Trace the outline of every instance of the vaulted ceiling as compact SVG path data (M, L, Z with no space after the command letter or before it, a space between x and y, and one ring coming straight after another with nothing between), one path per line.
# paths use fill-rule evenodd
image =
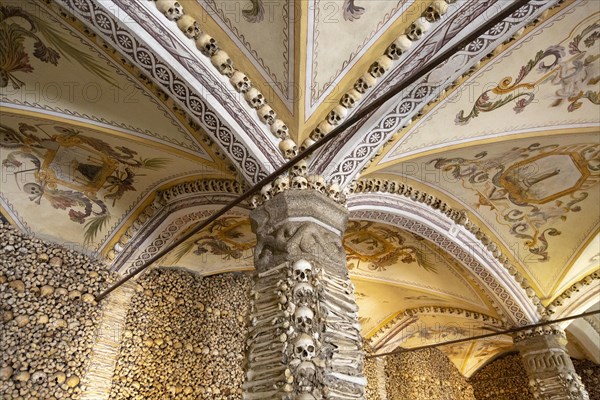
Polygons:
M0 0L0 40L5 51L0 67L0 157L2 164L0 211L7 220L29 233L96 255L122 274L132 270L286 161L290 144L306 146L340 120L351 115L510 5L510 1L426 1L184 1ZM363 333L377 351L426 344L593 309L598 302L600 253L600 111L600 14L594 1L532 1L331 142L309 159L309 171L346 187L350 220L344 243L360 309ZM254 239L245 205L234 209L160 262L206 274L252 269ZM443 349L466 376L493 357L511 349L510 337ZM596 318L569 326L573 353L600 361ZM270 107L256 107L259 91ZM422 14L430 19L411 26Z

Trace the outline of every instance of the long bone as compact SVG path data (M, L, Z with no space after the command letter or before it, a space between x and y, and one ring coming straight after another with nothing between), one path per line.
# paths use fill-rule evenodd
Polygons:
M332 377L338 380L344 381L356 385L362 386L366 386L367 384L366 378L361 376L358 377L340 373L338 372L328 372L330 373L326 373L327 377Z
M331 315L335 315L337 318L344 319L354 319L358 317L357 313L353 312L354 313L349 313L341 309L333 304L326 302L321 302L320 305L322 312L323 310L325 315L328 319Z
M358 307L353 299L347 298L345 299L336 297L334 293L329 292L323 292L323 298L322 302L326 303L332 303L340 309L342 309L347 312L358 312Z
M281 353L279 356L275 354L271 358L258 362L253 362L249 363L249 367L253 370L258 370L255 375L260 375L271 369L263 370L266 367L270 367L278 363L277 367L284 366L285 359L285 355L283 353L286 346L283 345Z
M275 304L272 304L267 307L254 307L254 309L252 313L251 314L251 318L254 318L259 316L259 314L270 314L274 312L279 312L284 310L285 309L284 305L277 303L273 303Z
M341 336L333 334L327 334L323 336L323 341L333 346L334 351L353 351L361 349L361 342L357 342Z
M341 318L334 315L328 315L326 318L322 317L318 319L321 324L329 324L335 326L340 326L344 329L354 329L360 332L360 324L355 320L348 320L348 318Z
M288 318L290 314L286 311L282 310L275 310L268 313L258 313L250 315L250 319L252 327L256 327L257 326L262 325L267 322L271 322L273 324L277 323L277 318Z
M342 283L342 281L335 280L326 275L319 284L326 287L329 289L333 289L342 292L348 295L354 292L354 288L352 283L350 281Z
M258 364L262 362L267 360L272 361L277 359L277 357L282 357L282 350L275 348L273 349L267 349L259 352L251 353L249 359L250 363L256 363Z
M277 293L269 295L262 296L257 299L253 301L253 305L255 306L263 304L270 304L274 302L278 302L280 304L285 304L288 302L288 298L280 291L277 292Z
M254 393L244 392L241 399L245 400L256 400L269 399L273 399L277 397L275 396L279 391L279 389L275 389L277 390L273 390L266 392L252 392Z
M247 380L252 380L257 378L262 379L267 376L276 375L287 369L289 370L287 366L283 364L277 365L269 369L265 370L261 370L258 365L252 365L252 369L251 367L246 374Z
M323 333L328 334L333 334L350 339L350 340L361 341L361 338L360 333L354 330L336 329L336 327L334 327L328 324L324 324L323 327Z
M337 329L350 330L355 330L359 332L361 331L359 322L346 319L336 318L330 317L328 318L322 318L318 321L322 324L326 324L332 327Z
M278 323L277 323L270 325L264 325L259 328L253 329L248 334L249 338L255 338L259 336L263 335L264 332L270 332L268 331L274 332L278 330L285 329L287 329L291 327L290 322L287 320L282 320Z
M289 263L283 263L275 267L273 267L265 271L257 273L259 278L264 278L279 272L285 271L284 268L288 268L289 270L290 266Z
M291 278L285 277L278 275L273 275L266 278L260 280L256 282L254 286L251 290L251 294L260 293L258 292L270 290L275 288L279 289L284 287L288 288L291 283Z
M270 332L265 332L259 336L252 338L248 339L247 342L248 346L254 346L253 351L259 348L266 347L267 344L272 343L273 338L278 337L282 337L282 335L286 335L286 337L292 335L294 331L293 327L289 327L286 331L281 330L281 328L274 332L268 333Z
M254 287L251 290L251 297L256 299L265 295L271 294L275 291L280 291L285 292L289 289L290 285L290 281L286 279L275 279L278 278L274 276L272 280L263 280L255 283Z
M287 369L275 377L271 377L255 380L245 382L242 386L244 389L255 388L253 387L258 386L271 385L272 386L279 382L284 383L284 382L291 383L293 382L293 376L290 371Z

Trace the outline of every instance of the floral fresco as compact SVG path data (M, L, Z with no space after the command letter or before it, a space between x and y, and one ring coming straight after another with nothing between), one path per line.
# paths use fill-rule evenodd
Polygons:
M77 49L61 38L61 33L45 20L19 7L7 5L0 5L0 88L7 87L10 83L15 90L21 88L25 83L17 77L17 73L30 73L34 72L26 46L28 40L33 40L33 57L44 63L57 66L62 58L75 60L88 70L107 82L112 83L110 76L104 68L95 62L94 57Z
M487 207L499 214L497 221L509 227L511 235L523 241L526 248L539 262L547 262L550 258L548 251L548 237L561 235L561 231L554 227L554 222L567 220L571 213L577 213L581 211L580 203L587 198L600 181L600 143L587 143L566 145L533 143L525 147L515 147L490 158L487 151L480 152L472 158L457 157L453 158L436 158L428 162L438 169L449 173L462 184L463 188L476 191L478 198L475 208Z
M464 109L457 114L455 121L457 125L465 125L482 113L491 112L513 103L513 109L517 114L523 112L525 108L534 102L539 85L551 85L556 87L555 96L549 107L557 107L566 105L568 112L572 112L582 107L584 100L600 106L600 57L597 42L600 38L600 22L595 22L588 25L584 24L577 27L574 35L560 43L539 51L535 55L526 65L522 66L516 78L506 77L499 82L494 88L484 91L476 101L471 111L465 115Z
M241 218L233 216L226 216L216 221L210 225L203 231L196 238L185 243L176 251L176 263L189 253L199 256L207 254L219 256L221 261L225 261L251 258L256 241L255 235L251 230L250 224L247 218Z
M79 224L85 224L84 242L89 244L110 220L111 216L107 202L112 206L128 191L135 191L136 176L145 176L141 171L155 171L165 168L170 161L165 158L144 158L135 151L125 146L112 146L103 140L82 134L79 130L65 126L40 123L33 125L20 122L17 129L0 124L0 149L4 149L2 160L3 173L7 176L13 176L17 187L24 192L32 203L40 205L42 201L49 202L55 209L67 211L70 220ZM25 183L21 187L19 175L24 173L33 173L34 181Z
M406 243L406 239L396 230L373 222L361 221L350 221L343 241L347 256L349 270L365 268L371 271L384 271L388 268L399 263L410 264L415 263L420 267L429 272L436 273L436 267L423 255L423 249ZM412 237L416 240L422 240L421 238Z

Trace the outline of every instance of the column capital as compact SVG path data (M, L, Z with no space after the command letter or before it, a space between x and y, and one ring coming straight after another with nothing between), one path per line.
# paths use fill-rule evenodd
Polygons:
M578 375L566 350L566 337L563 331L555 327L547 326L522 333L514 339L515 344L521 354L526 372L529 378L529 384L535 399L546 400L560 399L569 400L589 400L589 397Z
M322 263L326 263L336 268L345 270L346 255L342 245L342 237L347 225L348 217L347 209L333 200L315 190L290 190L282 192L270 199L250 213L252 229L257 235L258 242L255 252L255 266L259 272L270 266L279 264L286 261L294 261L300 259Z

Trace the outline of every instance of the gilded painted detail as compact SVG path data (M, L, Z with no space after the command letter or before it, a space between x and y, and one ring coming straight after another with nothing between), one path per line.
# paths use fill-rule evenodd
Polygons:
M437 273L436 267L426 258L422 248L407 244L406 240L398 230L393 229L370 222L351 221L344 237L344 245L347 255L349 270L360 268L361 262L367 265L368 270L382 271L399 263L410 264L415 263L429 273ZM414 238L418 240L424 240L419 237Z
M526 147L516 147L495 157L489 157L487 152L480 152L470 159L464 158L436 158L430 162L437 169L451 173L454 178L458 179L465 189L477 191L479 198L476 208L488 207L499 214L498 221L510 228L510 234L522 240L528 251L540 262L549 262L548 246L548 237L561 235L560 231L553 226L554 222L566 220L570 213L582 211L579 204L589 196L589 192L600 183L600 145L593 143L560 146L556 144L543 146L538 143L534 143Z
M18 130L0 124L0 148L9 150L2 160L2 166L6 173L13 176L18 187L29 196L29 200L38 205L44 200L49 202L55 209L67 210L71 221L85 225L84 243L90 243L109 221L111 216L106 201L112 201L112 207L128 191L135 191L136 177L140 170L159 170L166 167L170 160L163 158L144 158L138 155L136 151L123 146L112 146L103 140L84 135L79 131L73 128L56 125L50 130L46 124L30 125L20 122ZM33 173L34 181L20 185L19 174L26 172Z
M522 66L516 78L506 77L493 88L484 92L480 95L470 113L466 115L464 111L460 111L456 117L456 124L465 125L482 113L494 111L513 102L513 109L516 114L520 113L536 99L535 94L540 85L551 85L556 86L555 97L549 107L558 107L566 103L568 112L572 112L582 107L584 100L600 106L600 75L598 71L600 56L596 43L600 38L600 23L596 22L588 25L581 25L576 28L575 33L560 43L539 51L526 65Z
M2 50L0 54L0 88L7 87L10 82L15 90L20 88L26 84L16 77L14 73L33 73L34 69L30 62L30 56L26 49L25 44L28 39L34 40L32 56L45 63L58 66L61 57L68 59L71 58L79 62L82 66L102 79L112 84L112 80L105 69L96 63L93 57L73 47L61 38L61 33L53 28L48 22L20 7L5 5L0 5L0 46Z

